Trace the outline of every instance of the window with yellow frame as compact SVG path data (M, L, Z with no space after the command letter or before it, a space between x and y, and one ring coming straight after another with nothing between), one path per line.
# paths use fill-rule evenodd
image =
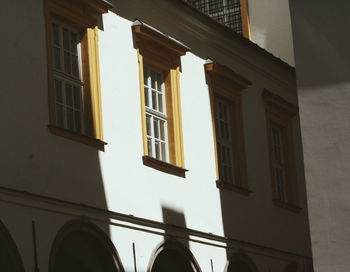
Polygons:
M273 202L278 206L297 211L301 210L299 207L298 190L294 150L293 125L293 119L297 116L298 108L277 95L264 89L262 96L266 106L266 113L267 131L270 159L271 179L273 195Z
M104 151L104 145L102 131L102 124L100 90L98 47L98 26L97 17L106 12L112 7L106 2L101 0L87 1L79 0L75 1L63 0L44 0L44 7L46 22L47 54L48 58L49 116L50 123L48 127L52 133L61 136L93 146Z
M229 189L245 195L249 194L246 165L242 110L241 91L249 85L249 81L236 74L228 68L208 60L205 65L206 78L210 93L215 144L216 161L217 179L216 183L218 188Z
M187 47L144 24L139 21L135 21L132 27L134 38L135 46L137 50L140 78L140 89L144 153L143 160L144 164L164 172L182 177L185 177L184 153L183 148L180 93L180 86L179 82L180 74L180 57L184 55L188 49Z

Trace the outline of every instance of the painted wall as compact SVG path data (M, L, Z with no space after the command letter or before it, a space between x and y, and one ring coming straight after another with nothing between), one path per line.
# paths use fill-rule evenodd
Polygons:
M2 9L0 19L2 23L11 22L9 27L4 28L6 39L1 45L2 52L8 52L1 62L0 69L3 76L0 94L0 121L3 131L0 157L1 165L1 186L75 203L80 203L101 209L131 215L223 236L230 230L231 238L300 255L310 256L301 148L297 118L295 122L295 149L298 165L298 179L301 213L295 213L276 207L272 203L272 192L269 169L266 124L261 94L264 87L297 105L293 74L284 67L253 49L225 36L221 30L207 24L205 20L193 16L193 11L171 1L154 0L152 5L136 0L114 0L115 10L103 16L103 31L99 30L100 61L104 135L107 144L105 152L50 134L47 128L48 122L46 43L42 2L35 0L23 2L5 1L6 9ZM183 42L193 50L182 58L181 95L185 164L189 170L185 179L159 172L142 164L142 144L140 102L137 56L133 45L131 25L135 18L142 20ZM227 66L254 83L242 93L244 127L249 184L252 194L248 197L232 192L225 192L225 202L215 184L214 142L208 90L205 81L203 65L207 57ZM31 204L30 208L24 208L33 198L10 200L12 207L2 206L3 211L0 216L18 241L22 238L20 231L25 224L27 233L30 220L36 220L41 228L39 244L42 259L41 268L45 271L50 242L59 228L68 220L83 215L68 206L63 211L60 205L53 206L48 214L39 210L47 204ZM113 239L125 266L132 268L131 243L135 242L140 254L140 271L146 267L151 252L162 238L113 226L104 218L104 223L99 226ZM218 271L222 271L228 251L216 247L190 243L190 247L204 271L209 271L209 259L213 259ZM30 245L21 241L18 246L23 254L26 267L32 267ZM272 263L270 268L266 258L260 260L263 271L275 266L281 267L293 259L289 254L281 263ZM99 216L88 214L97 221ZM272 259L282 258L271 254Z
M249 15L251 31L251 37L252 41L269 52L291 65L294 66L294 55L292 35L291 26L289 4L288 0L248 0L249 10Z
M350 129L349 125L350 113L349 107L350 101L350 79L349 72L350 54L348 48L350 40L348 35L343 35L347 30L349 19L347 12L350 7L349 1L338 1L336 5L330 5L322 1L306 1L290 0L297 71L302 138L303 145L311 229L312 247L315 271L348 271L350 266L350 234L349 230L350 222L348 217L350 206L348 194L350 190L349 177L350 148L349 141Z

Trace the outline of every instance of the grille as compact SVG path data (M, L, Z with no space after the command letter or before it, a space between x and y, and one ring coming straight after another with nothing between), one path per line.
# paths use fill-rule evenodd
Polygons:
M240 0L189 0L190 4L205 14L211 17L218 22L224 25L233 29L238 33L242 35L242 25L240 5Z

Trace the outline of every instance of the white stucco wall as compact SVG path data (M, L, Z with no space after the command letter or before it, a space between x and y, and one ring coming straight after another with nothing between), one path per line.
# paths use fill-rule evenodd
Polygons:
M272 205L272 191L269 171L265 111L261 96L262 89L266 88L292 103L297 104L293 78L290 74L259 53L250 51L234 41L200 22L195 23L187 14L179 12L178 7L160 0L152 6L136 0L113 1L117 11L103 15L103 31L99 30L100 66L104 138L108 144L104 153L93 148L49 133L47 128L48 122L46 43L42 2L34 0L29 0L25 3L16 4L12 1L5 2L7 8L0 21L14 23L5 30L4 36L8 37L1 46L4 52L12 52L16 48L16 54L5 54L0 67L3 78L0 94L0 121L6 133L2 134L1 169L1 186L76 203L80 203L101 209L164 222L163 210L168 210L183 216L182 226L225 237L229 231L232 238L301 255L311 255L308 243L307 218L299 137L298 120L295 127L296 155L298 162L298 179L302 211L299 215ZM168 29L167 33L184 42L194 50L182 57L181 94L185 166L189 170L185 179L160 172L142 164L143 153L137 56L133 44L130 19L132 15L142 20L147 20L155 27ZM229 67L254 83L242 93L243 117L249 185L253 193L247 197L230 191L220 192L215 183L214 141L208 90L206 86L203 65L207 56ZM59 205L45 212L37 211L47 204L41 204L35 208L24 208L30 197L10 203L16 207L1 206L5 213L0 213L0 220L4 221L17 241L21 239L21 222L28 227L33 219L39 224L42 234L38 235L41 259L41 271L45 271L50 244L59 228L67 221L79 217L79 213L70 208L61 212ZM164 237L108 224L108 218L104 228L114 242L125 267L131 269L133 265L131 244L135 242L141 271L147 267L151 253ZM215 271L222 271L225 265L226 253L225 245L213 246L190 242L190 248L204 271L210 271L210 258L214 261ZM18 243L26 267L32 267L32 253L28 244ZM270 265L280 267L293 259L288 255L282 262ZM266 259L259 256L262 267L268 268ZM153 11L159 4L159 8L166 6L162 13ZM258 256L266 254L260 250ZM24 29L23 35L17 34ZM180 24L173 24L176 19Z
M290 15L289 4L289 0L248 0L251 37L252 41L284 61L293 66L294 66L294 55L292 35Z

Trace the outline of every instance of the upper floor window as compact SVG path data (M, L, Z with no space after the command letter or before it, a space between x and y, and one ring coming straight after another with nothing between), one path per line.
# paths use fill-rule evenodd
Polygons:
M297 114L298 108L276 95L264 89L263 96L266 106L266 115L269 145L271 176L272 180L273 198L275 204L286 208L290 208L294 210L298 210L298 191L296 171L294 149L294 139L293 135L294 131L293 126L293 119Z
M140 87L142 122L144 155L143 160L144 164L162 171L183 177L185 177L184 160L183 150L182 127L179 77L180 79L180 57L185 54L188 48L176 41L151 28L136 20L132 27L134 35L135 45L138 51L138 56L140 76Z
M245 194L250 192L248 188L246 166L243 125L241 91L251 83L237 75L229 69L225 67L211 62L207 62L205 67L210 94L212 107L212 111L215 127L214 132L216 152L217 172L217 187L230 189Z
M248 9L247 0L189 0L188 2L202 12L206 14L211 17L218 22L234 30L239 34L243 35L248 38L250 37L249 30Z
M102 140L102 126L99 69L97 37L98 35L98 17L103 13L107 12L110 7L105 1L100 0L92 2L88 2L61 0L44 0L47 36L49 103L50 122L49 129L54 134L97 147L98 149L103 150L105 144Z

